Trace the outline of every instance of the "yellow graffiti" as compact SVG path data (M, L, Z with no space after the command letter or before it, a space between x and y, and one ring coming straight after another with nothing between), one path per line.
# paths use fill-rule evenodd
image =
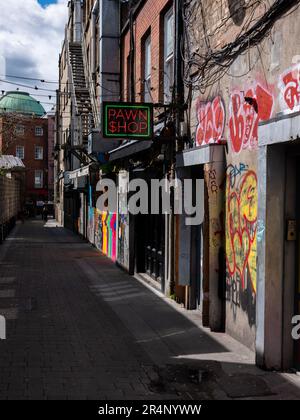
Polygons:
M239 277L243 290L247 287L247 283L248 273L251 283L253 292L256 294L257 275L257 219L258 205L257 182L257 177L254 171L249 171L242 176L239 184L232 186L229 177L227 183L227 197L226 220L226 253L227 267L230 277Z

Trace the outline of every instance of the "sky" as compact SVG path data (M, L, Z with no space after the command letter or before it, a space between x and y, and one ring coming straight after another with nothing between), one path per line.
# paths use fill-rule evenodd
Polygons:
M58 85L40 83L36 81L31 81L8 77L13 76L42 79L53 81L58 81L58 60L64 35L64 29L67 18L67 6L68 0L0 0L0 94L4 91L12 90L16 90L17 86L7 84L1 81L2 80L9 80L18 83L31 86L36 85L45 89L55 90ZM48 91L37 91L29 89L20 86L19 89L30 93L42 102L55 102L55 93ZM48 97L38 97L37 94L44 95L52 95L51 101ZM51 109L50 105L43 104L46 110Z

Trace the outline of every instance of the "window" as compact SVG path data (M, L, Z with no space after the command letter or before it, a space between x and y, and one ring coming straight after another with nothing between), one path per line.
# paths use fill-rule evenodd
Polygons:
M39 170L36 170L35 173L35 188L42 188L43 186L43 171Z
M25 132L25 127L22 125L17 125L15 129L15 134L18 136L24 136Z
M25 157L25 155L24 146L17 146L16 149L16 157L23 160Z
M144 43L144 101L147 102L152 102L151 87L151 35L149 35L146 39Z
M39 146L35 146L35 160L43 160L43 147Z
M172 98L172 92L174 81L174 19L173 8L168 12L167 12L164 18L164 99L166 103L171 102Z
M35 130L35 135L40 137L43 136L44 132L43 128L41 127L36 127Z

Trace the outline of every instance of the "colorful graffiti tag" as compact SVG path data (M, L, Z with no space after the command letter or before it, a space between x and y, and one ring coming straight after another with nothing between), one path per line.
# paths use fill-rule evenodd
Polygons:
M231 96L231 100L229 116L229 127L232 152L238 153L245 149L254 150L258 148L258 125L260 121L265 121L270 119L273 110L274 100L272 94L268 92L265 88L258 84L255 88L250 88L246 93L242 92L236 92Z
M293 68L285 72L282 76L279 83L279 87L281 94L281 100L282 106L285 110L286 108L291 112L295 112L299 110L300 106L300 65L298 65Z
M129 270L129 215L127 214L120 214L119 217L119 227L118 248L118 262L124 267Z
M223 134L224 133L226 116L224 104L222 98L218 96L211 102L203 102L199 101L197 107L197 116L198 124L196 134L196 142L198 146L213 143L217 143L222 140Z
M95 245L102 253L106 255L114 261L116 261L117 253L117 217L115 213L111 213L105 212L101 213L97 210L95 220Z
M228 169L226 215L226 254L227 276L227 300L247 311L250 325L254 325L255 321L255 304L257 273L256 261L257 255L257 214L258 210L257 199L257 174L253 171L249 170L235 177L236 181L234 185L232 181L232 172L233 168L231 165Z

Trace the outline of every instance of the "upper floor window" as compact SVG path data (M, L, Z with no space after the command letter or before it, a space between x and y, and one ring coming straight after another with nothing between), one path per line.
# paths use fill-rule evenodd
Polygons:
M44 132L43 127L36 127L35 130L35 136L36 136L40 137L44 135Z
M17 146L16 149L16 157L23 160L25 157L25 153L24 146Z
M43 160L43 147L37 146L35 146L35 160Z
M172 94L174 82L174 15L172 7L164 16L164 99L166 103L171 102L172 100Z
M39 170L36 170L35 173L35 179L34 184L35 188L37 188L38 189L43 187L43 171Z
M151 35L150 35L145 39L144 46L144 98L143 98L145 102L152 102L151 87L151 39Z
M22 125L17 125L15 129L15 134L19 136L24 136L25 132L25 127Z

